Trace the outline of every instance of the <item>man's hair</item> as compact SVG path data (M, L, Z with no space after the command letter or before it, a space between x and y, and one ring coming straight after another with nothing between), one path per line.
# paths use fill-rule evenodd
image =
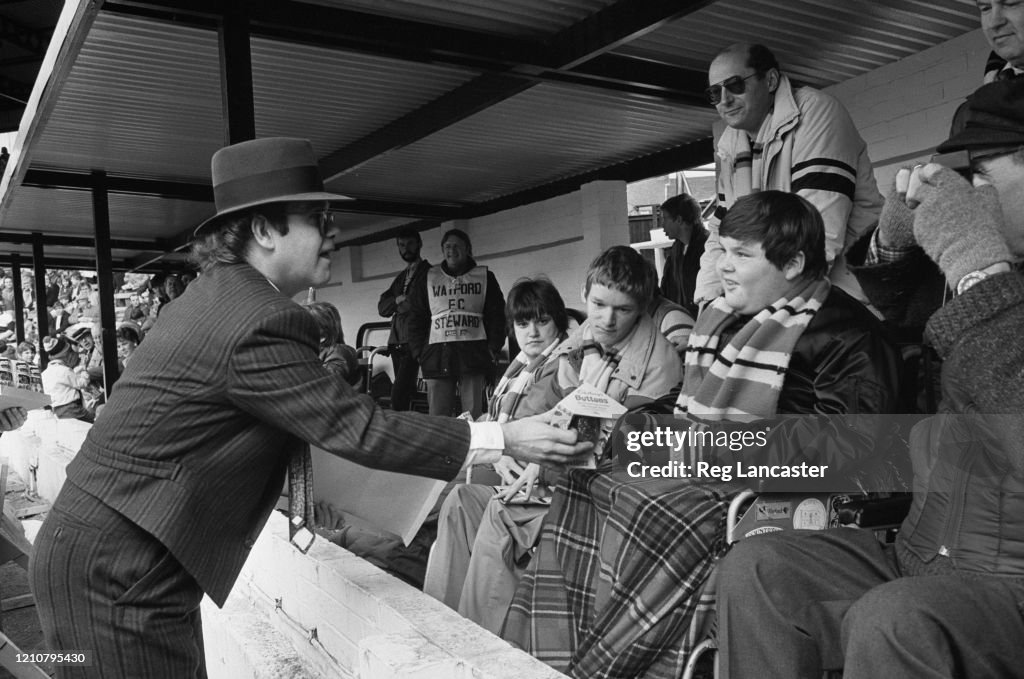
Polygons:
M312 302L303 305L317 322L323 339L321 345L327 347L344 343L344 339L340 313L335 305L325 302Z
M551 318L560 333L566 332L568 328L568 317L563 299L556 288L547 278L538 277L533 279L527 278L518 280L509 291L507 297L505 313L509 329L513 328L515 323L539 319L546 316Z
M747 66L759 74L764 74L773 69L780 70L779 63L774 54L764 45L755 43L747 46Z
M647 308L654 294L654 277L650 276L649 265L639 253L630 246L612 246L599 255L591 264L586 275L584 294L589 295L592 285L597 284L628 294L643 309Z
M248 209L223 217L219 225L208 226L194 241L188 257L188 262L204 273L217 265L242 263L250 245L253 241L252 222L257 215L261 216L282 235L286 235L289 229L286 215L287 203L271 203ZM158 297L163 292L161 282Z
M37 350L31 342L23 341L17 345L17 352L22 353L26 351L32 351L33 353Z
M780 270L799 253L803 252L805 260L802 277L809 280L822 278L827 274L828 266L825 251L825 232L822 217L816 208L805 199L796 194L773 190L767 190L746 195L736 200L723 219L719 228L719 235L743 242L758 242L765 251L766 260Z
M407 239L414 240L422 244L422 238L420 232L411 228L404 228L396 233L396 240L403 239Z
M660 207L661 212L666 215L671 219L678 219L694 227L701 225L701 209L698 201L688 194L683 193L672 197L663 202Z
M456 237L463 241L467 248L467 249L471 250L471 242L468 235L463 231L459 229L450 229L442 235L441 244L442 248L449 238Z

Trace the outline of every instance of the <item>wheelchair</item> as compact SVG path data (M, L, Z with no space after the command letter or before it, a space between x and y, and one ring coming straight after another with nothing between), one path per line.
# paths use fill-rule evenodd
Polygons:
M726 523L726 544L731 545L742 539L754 538L758 535L785 530L821 530L843 526L874 531L880 541L888 543L893 541L895 534L910 508L912 497L910 493L895 493L888 497L855 497L842 493L762 493L752 490L744 490L730 502ZM713 676L717 679L719 671L714 613L708 610L717 585L716 572L712 571L702 595L703 616L700 610L692 622L688 634L690 639L704 639L695 645L685 665L681 679L694 679L700 662L705 654L714 653Z

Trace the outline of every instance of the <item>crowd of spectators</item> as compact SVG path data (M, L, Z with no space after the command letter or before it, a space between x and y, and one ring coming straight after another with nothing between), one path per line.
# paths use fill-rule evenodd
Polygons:
M13 273L0 268L0 357L39 370L40 344L47 354L49 378L43 370L39 377L44 391L57 399L51 409L60 417L73 417L90 421L105 397L102 350L96 340L100 328L99 294L94 275L83 275L82 271L50 270L45 273L45 295L35 296L32 269L23 269L21 292L24 338L19 342L17 337L15 286ZM182 274L133 275L128 282L122 274L115 276L118 298L128 294L126 306L116 309L115 327L119 372L156 320L160 309L178 297L193 276ZM40 334L37 319L37 304L40 300L45 302L47 328Z

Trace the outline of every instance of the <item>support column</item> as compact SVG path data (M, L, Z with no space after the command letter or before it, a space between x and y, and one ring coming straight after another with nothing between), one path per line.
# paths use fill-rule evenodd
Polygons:
M21 271L20 256L16 253L12 255L11 273L14 287L14 295L16 334L16 342L21 344L25 339L24 299L22 295L21 278Z
M622 181L594 181L581 186L579 194L581 205L580 211L584 246L588 262L608 248L614 245L629 244L628 208L626 192L626 183Z
M36 290L45 290L45 268L43 238L42 233L32 233L33 265ZM42 340L48 333L49 318L44 295L44 304L37 304L36 308L37 318L38 338L37 352L40 358L40 370L45 369L48 358Z
M99 288L101 338L100 345L104 362L104 389L108 397L115 381L118 377L118 365L115 326L112 261L110 240L110 223L106 173L102 171L92 171L92 193L97 273L97 281Z
M249 21L245 3L239 0L230 2L220 25L219 36L223 113L227 145L255 138L255 123Z

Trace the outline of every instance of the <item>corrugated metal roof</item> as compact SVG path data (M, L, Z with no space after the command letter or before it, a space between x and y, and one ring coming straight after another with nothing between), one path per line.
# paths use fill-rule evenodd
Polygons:
M446 66L413 63L382 57L264 39L252 39L253 80L257 136L296 135L310 139L320 156L358 140L388 122L417 108L476 76L475 72Z
M120 174L209 179L209 156L224 143L218 41L216 32L101 12L87 38L33 152L33 164L42 167L98 169Z
M320 0L319 4L368 12L373 14L430 23L438 25L522 38L544 38L583 19L606 6L612 4L616 0L518 0L503 2L488 0L447 0L440 2L433 0Z
M350 172L330 184L332 188L347 194L389 199L434 200L480 202L657 151L710 135L711 125L717 115L713 109L693 109L637 96L557 85L540 85L452 126L417 143L385 155Z
M790 75L817 86L840 82L977 28L977 11L972 0L846 0L721 0L664 25L652 16L652 30L629 26L635 36L623 45L607 23L579 34L565 61L590 58L614 44L613 55L641 59L623 74L612 66L594 81L593 73L539 72L528 64L508 78L504 53L486 54L488 41L505 44L494 35L544 42L610 6L632 0L450 0L324 0L318 4L376 15L383 26L397 18L476 32L487 38L460 45L431 45L429 33L409 55L386 38L347 34L344 49L331 49L329 35L279 15L264 20L251 43L256 134L309 137L321 159L333 159L331 188L357 198L422 203L428 214L526 193L531 189L645 157L708 137L717 114L709 107L694 108L678 102L699 94L703 84L690 82L688 91L659 96L658 70L640 68L649 62L705 73L710 60L726 45L751 39L771 46ZM224 141L218 37L209 17L198 19L174 11L172 2L159 21L160 3L114 3L99 11L65 80L57 84L56 101L26 153L32 168L82 173L97 169L117 176L158 178L204 185L209 179L209 157ZM22 187L13 188L0 229L92 235L92 212L89 192ZM139 195L110 197L113 236L152 239L186 233L214 209L209 204ZM369 214L342 218L352 235L378 233L413 219ZM631 79L652 79L636 88Z
M876 0L786 0L719 0L706 8L623 46L616 53L706 72L710 61L725 47L736 42L753 42L765 44L774 52L787 73L808 84L824 86L854 77L978 28L978 16L975 3L963 0L902 0L898 2L880 2Z

